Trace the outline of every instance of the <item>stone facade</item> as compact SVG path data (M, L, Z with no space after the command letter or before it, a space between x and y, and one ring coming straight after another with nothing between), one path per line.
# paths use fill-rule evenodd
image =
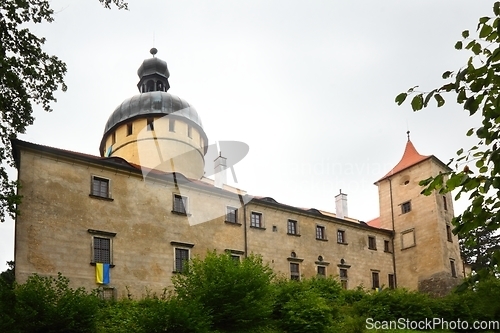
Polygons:
M183 270L184 260L197 256L203 257L209 251L230 252L238 261L252 253L258 254L279 274L294 279L319 275L338 277L345 288L352 288L362 285L367 288L400 287L442 294L458 283L463 273L457 238L451 234L450 222L453 216L452 197L435 193L429 196L420 195L419 181L447 169L436 157L419 155L409 139L402 159L388 174L375 183L379 186L380 217L367 223L348 217L346 195L341 193L336 198L337 214L317 210L292 207L269 198L252 197L243 191L223 184L223 176L214 181L203 177L208 140L196 111L188 103L167 93L169 73L165 62L152 57L144 62L139 71L141 93L122 103L109 117L99 149L100 157L43 146L18 140L12 140L20 187L18 193L24 197L16 219L15 240L16 281L23 282L33 273L55 276L59 272L69 278L73 286L91 289L99 287L117 297L140 297L149 292L160 292L171 285L172 276ZM96 267L109 266L110 283L105 285L96 282ZM223 162L218 168L225 169L225 158Z

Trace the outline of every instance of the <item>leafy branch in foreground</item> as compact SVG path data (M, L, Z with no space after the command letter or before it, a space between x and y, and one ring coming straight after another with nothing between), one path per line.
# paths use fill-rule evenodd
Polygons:
M9 179L6 166L14 167L9 139L16 138L18 133L24 133L27 127L34 123L33 110L33 105L38 104L47 112L52 111L51 104L56 101L54 94L60 87L64 92L67 88L63 80L66 70L66 64L56 56L47 54L42 48L46 40L33 34L26 25L31 23L38 24L53 21L54 12L50 7L50 2L46 0L30 0L26 1L2 0L0 4L0 147L0 222L4 222L7 214L13 217L18 213L16 208L21 199L16 190L18 183ZM106 9L114 5L119 9L128 9L127 3L123 0L99 0Z
M455 200L466 194L471 203L462 214L458 215L452 222L454 226L453 232L465 239L471 232L480 229L484 232L497 232L500 227L500 159L499 141L500 115L500 1L493 4L493 16L480 18L476 31L477 37L471 39L469 30L462 31L461 40L456 42L455 49L471 51L466 65L456 71L447 71L442 74L442 78L447 81L442 86L425 93L416 91L417 87L410 88L407 92L400 93L394 100L399 106L411 95L411 108L415 111L428 107L432 99L440 107L445 104L444 94L449 93L454 95L458 104L472 116L479 111L483 121L479 128L471 128L465 135L477 137L479 143L467 150L461 149L457 150L457 158L451 160L448 165L454 164L453 170L421 181L420 185L427 187L421 193L428 195L436 189L442 193L458 190ZM500 250L484 251L489 258L483 272L497 272L500 261ZM476 168L471 169L472 163Z

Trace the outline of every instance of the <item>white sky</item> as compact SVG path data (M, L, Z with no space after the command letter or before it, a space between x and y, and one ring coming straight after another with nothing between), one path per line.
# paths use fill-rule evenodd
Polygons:
M377 187L373 183L391 169L401 158L406 142L406 131L410 128L412 141L420 154L436 156L446 163L461 146L467 148L476 142L465 137L466 131L478 123L450 99L440 110L434 106L414 114L408 102L399 108L394 102L395 95L415 85L427 91L442 84L441 74L446 70L455 70L466 63L469 53L453 50L464 29L475 30L479 17L491 15L492 1L430 0L409 1L391 0L323 1L261 0L243 1L225 0L149 1L129 0L130 11L106 10L96 0L54 1L50 2L56 13L54 23L34 26L33 32L48 39L44 50L59 57L69 65L66 80L68 92L59 94L52 114L37 109L35 122L20 139L50 146L98 155L98 148L107 118L122 101L138 93L136 71L154 45L159 51L157 57L167 61L171 75L169 92L187 101L197 109L211 144L218 140L235 140L247 143L250 148L249 154L235 167L239 187L254 195L269 196L285 204L334 211L334 197L341 189L348 194L349 216L366 222L379 215ZM13 259L13 220L0 224L0 272L6 269L5 261ZM462 212L466 201L455 204L455 212Z

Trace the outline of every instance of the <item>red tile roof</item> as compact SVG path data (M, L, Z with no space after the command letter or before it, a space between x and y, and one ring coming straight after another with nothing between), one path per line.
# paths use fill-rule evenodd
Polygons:
M408 139L403 156L397 165L383 177L376 182L377 183L393 175L410 167L419 163L432 157L432 155L425 156L418 153L411 141Z
M380 228L381 227L380 222L380 217L376 217L378 218L375 218L367 222L368 225L372 227Z

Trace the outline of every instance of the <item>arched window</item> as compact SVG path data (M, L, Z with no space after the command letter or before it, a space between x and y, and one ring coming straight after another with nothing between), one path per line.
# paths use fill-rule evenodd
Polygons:
M161 81L157 81L156 85L157 89L155 90L160 91L164 91L163 87L163 83Z
M147 82L147 92L155 91L154 90L155 86L154 81L151 80Z

